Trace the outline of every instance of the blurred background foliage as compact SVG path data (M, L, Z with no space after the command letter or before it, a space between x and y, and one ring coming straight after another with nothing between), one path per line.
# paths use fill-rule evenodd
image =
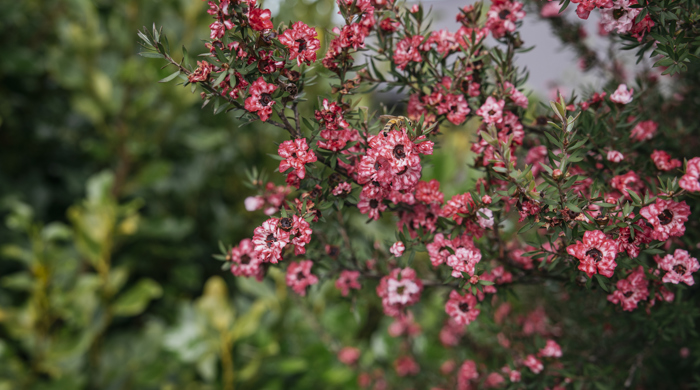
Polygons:
M281 273L261 284L228 276L211 257L220 238L234 242L252 234L252 230L265 216L244 212L243 199L253 191L242 186L246 169L254 166L273 171L277 162L265 156L284 135L275 129L257 124L238 129L234 118L200 110L200 97L174 85L156 83L168 74L159 62L139 57L136 32L144 25L164 24L173 42L183 42L192 53L206 51L199 38L209 35L205 2L192 0L29 0L0 3L0 219L0 389L158 389L263 388L356 387L353 373L339 364L300 313L292 310ZM284 1L280 15L293 15L321 28L329 28L332 6L318 6L315 1Z

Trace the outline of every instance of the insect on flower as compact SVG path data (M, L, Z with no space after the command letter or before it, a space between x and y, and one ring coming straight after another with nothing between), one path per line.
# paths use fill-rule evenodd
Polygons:
M399 129L406 126L406 124L409 126L413 126L412 122L409 118L402 116L383 115L378 118L381 120L388 120L385 125L382 131L386 133L390 131L392 127L396 126L397 129Z

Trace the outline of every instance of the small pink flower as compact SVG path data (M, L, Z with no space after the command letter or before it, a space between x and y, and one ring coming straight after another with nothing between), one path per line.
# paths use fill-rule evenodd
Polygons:
M478 209L477 218L478 223L481 228L486 229L490 228L494 226L494 220L493 213L490 209L484 208ZM482 216L483 213L486 217Z
M687 162L687 167L685 175L681 178L679 182L679 186L687 191L692 192L696 192L700 191L700 157L695 157Z
M654 230L651 235L654 240L665 241L670 237L679 237L685 235L685 228L684 223L687 222L690 214L690 208L685 201L679 202L658 198L654 204L644 207L640 210L640 214L653 226Z
M338 359L340 362L349 366L353 366L356 363L360 356L361 352L358 348L350 347L343 347L338 353Z
M530 354L526 358L523 363L524 365L530 369L533 373L537 374L541 372L544 368L544 367L541 361L534 356L535 355Z
M521 374L520 372L516 370L512 370L509 374L509 378L511 382L520 382L521 380Z
M395 257L401 257L403 254L405 250L405 246L403 242L399 241L398 241L391 246L390 251Z
M352 187L349 183L345 182L341 182L332 190L332 194L335 196L339 196L341 195L348 194L352 191Z
M311 274L311 268L314 263L310 260L303 260L305 261L291 263L287 269L286 280L287 285L293 289L298 294L305 297L307 287L318 283L318 279L315 275Z
M471 389L470 382L477 379L479 376L477 369L476 363L472 360L466 360L461 366L458 375L458 389Z
M255 251L255 247L251 239L246 238L241 241L237 247L232 248L230 253L231 261L231 271L234 275L239 276L252 277L250 276L262 277L262 267L261 269L262 260Z
M626 84L620 84L615 92L610 96L610 101L621 104L626 104L630 103L633 99L632 95L634 91L633 89L628 90Z
M261 196L256 196L252 197L247 197L244 202L244 203L246 210L250 212L255 211L260 209L264 206L265 202L265 199Z
M358 271L343 270L338 278L335 283L336 288L341 291L341 296L347 296L350 289L361 289L361 286L358 280L360 276L360 272Z
M245 101L245 109L250 112L257 113L262 121L267 121L272 113L272 106L276 103L273 99L271 94L277 89L277 85L266 83L262 77L259 77L251 86L249 92L249 96Z
M419 48L424 38L423 36L417 35L410 37L408 36L396 44L396 49L393 55L394 62L399 70L404 70L410 62L423 62Z
M613 276L614 270L617 265L615 259L617 252L617 246L613 240L608 239L602 231L597 230L595 231L585 231L583 241L577 241L577 243L567 247L567 251L570 255L575 257L580 260L578 269L585 272L591 278L596 272L609 278Z
M693 273L700 269L700 265L697 259L690 256L690 255L687 251L680 249L676 249L673 255L669 254L662 258L658 264L659 268L667 271L662 280L665 283L670 283L677 284L682 282L690 286L694 285Z
M608 301L616 304L620 303L624 311L632 311L637 308L639 302L648 298L649 293L648 290L648 281L645 277L644 268L640 266L625 279L622 279L617 282L615 291L607 297Z
M383 277L376 289L378 296L382 298L382 302L385 314L394 317L400 315L402 309L419 301L423 286L421 281L417 276L414 269L408 268L396 268L391 271L389 275Z
M658 128L658 124L652 120L647 120L639 123L635 126L631 132L630 137L632 139L639 142L646 140L650 140L656 133Z
M490 196L486 195L485 195L481 197L482 203L483 203L487 205L492 203L492 198Z
M561 348L556 341L550 339L546 341L546 345L539 351L538 355L541 357L546 357L561 358L562 354Z
M677 159L671 159L671 157L668 153L664 151L654 150L651 155L651 159L659 170L664 171L669 171L681 167L682 165L681 161Z
M465 295L461 295L456 291L454 290L450 292L449 299L446 303L445 308L446 313L452 317L455 321L457 323L461 325L467 325L473 321L478 317L480 310L476 308L477 300L475 296L470 293L466 293Z
M271 11L268 9L251 8L249 12L249 23L252 29L257 31L261 31L274 28L273 24L271 20Z
M484 123L498 123L502 121L503 109L505 104L505 100L499 100L497 101L494 97L490 96L482 106L476 111L476 115L482 116Z
M284 172L293 167L295 173L300 179L304 179L306 173L305 164L317 161L317 158L313 150L309 150L307 142L305 138L300 138L293 140L288 140L281 143L278 149L278 155L285 159L280 162L279 169L280 172Z
M549 2L543 6L540 12L540 16L544 18L549 18L558 17L559 15L559 9L560 7L558 3L554 1L550 1L552 2Z
M621 152L614 150L610 150L607 154L607 160L612 162L617 163L621 162L624 158L623 154Z
M320 47L320 42L317 38L318 34L315 29L310 27L301 21L297 21L292 26L279 36L279 41L289 49L290 60L296 59L299 66L303 63L311 63L316 61L316 53Z
M410 12L412 13L416 13L419 12L420 8L419 4L415 4L410 8Z
M417 374L420 372L420 368L413 358L409 356L405 356L397 359L394 363L394 367L396 371L398 376L402 377L407 376L412 376Z
M252 240L256 251L264 263L265 262L278 263L278 261L282 260L282 250L290 242L290 233L278 228L279 223L279 219L275 218L270 218L254 230L254 235Z

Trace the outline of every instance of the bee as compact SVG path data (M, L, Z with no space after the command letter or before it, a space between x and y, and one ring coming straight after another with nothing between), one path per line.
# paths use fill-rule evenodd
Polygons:
M399 129L406 126L413 126L412 122L409 118L402 116L383 115L378 118L381 120L388 120L385 125L382 131L385 133L391 130L391 128L395 126Z

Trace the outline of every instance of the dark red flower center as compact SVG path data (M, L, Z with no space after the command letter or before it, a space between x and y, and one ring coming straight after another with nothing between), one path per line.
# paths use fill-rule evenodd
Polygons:
M488 115L490 116L494 116L496 113L496 111L492 109L488 111Z
M460 311L464 312L464 313L468 312L470 308L469 307L468 303L464 302L460 303L458 307L459 307Z
M265 242L268 248L270 248L274 242L278 242L277 241L276 237L272 234L270 234L266 237Z
M379 203L376 199L372 199L369 203L369 206L374 209L376 209L378 207Z
M632 291L628 291L622 294L627 298L631 297L633 294L633 292Z
M509 10L505 9L501 11L500 11L498 15L501 20L505 20L511 13Z
M247 254L243 254L245 255L241 256L240 261L241 264L246 265L250 263L251 259Z
M329 256L334 257L336 257L339 253L339 248L336 246L331 246L329 249Z
M298 51L300 53L306 50L307 46L306 40L302 38L303 39L298 39L294 42L296 42L299 44Z
M406 286L399 286L396 291L397 291L398 294L402 295L404 293L405 287Z
M263 106L268 106L272 100L272 99L271 95L267 93L263 93L260 98L259 101L259 103Z
M617 20L621 18L624 14L625 13L623 9L615 9L612 14L614 19Z
M394 150L393 148L393 153L394 157L398 159L402 159L406 157L406 155L404 149L404 145L400 144L400 145L395 146Z
M293 222L292 218L285 217L280 219L280 226L283 230L287 231L291 230L293 223Z
M679 275L685 275L685 274L687 270L685 266L681 264L677 264L672 268L674 272L678 274Z
M408 170L408 166L405 166L401 171L396 174L398 175L403 175Z
M667 225L672 222L673 218L673 214L669 209L665 209L662 213L658 215L658 218L661 225Z
M305 277L304 272L300 271L296 274L296 278L299 282L300 281L306 278Z
M596 248L591 248L593 249L588 250L585 254L590 257L593 258L596 263L600 261L602 258L602 252Z

